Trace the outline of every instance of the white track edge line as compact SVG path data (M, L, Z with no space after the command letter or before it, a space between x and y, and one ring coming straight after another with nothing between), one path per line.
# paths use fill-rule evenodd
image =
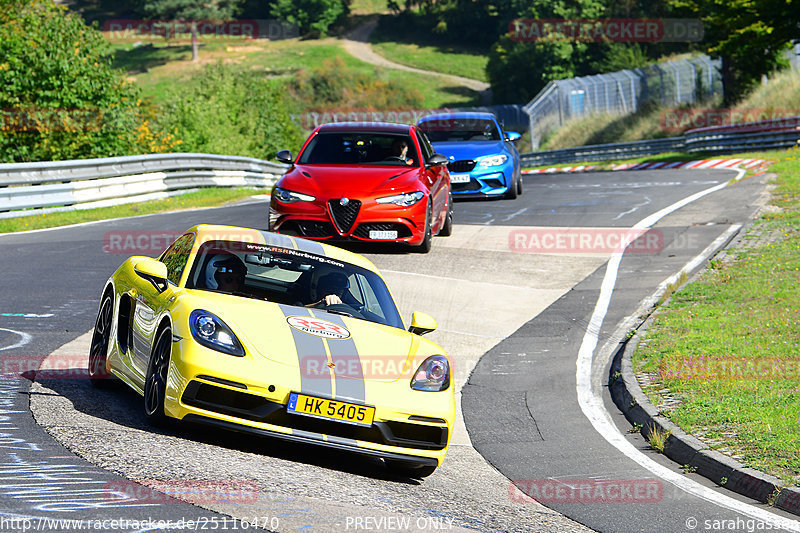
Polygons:
M673 471L659 464L634 447L630 442L626 440L613 423L599 392L592 387L592 368L594 352L598 342L600 333L613 293L623 252L614 252L608 263L597 302L579 350L576 366L576 387L579 404L584 414L598 433L608 442L626 456L644 468L682 490L711 503L761 521L772 526L800 532L800 522L778 516L770 512L727 496ZM727 182L689 196L647 217L635 225L634 228L644 229L652 226L662 218L692 202L727 186ZM746 172L740 168L734 181L739 181ZM691 262L701 262L704 258L697 256Z

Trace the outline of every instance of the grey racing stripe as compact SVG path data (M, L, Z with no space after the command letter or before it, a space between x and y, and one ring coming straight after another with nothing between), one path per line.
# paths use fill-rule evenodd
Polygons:
M315 363L320 363L327 360L324 342L322 338L299 331L293 327L290 327L297 352L299 369L301 381L301 392L312 395L320 395L327 398L332 397L332 383L329 372L325 371L317 374L308 371L309 366L307 363L311 360ZM279 306L286 318L299 315L313 317L307 309L280 304ZM314 365L314 368L320 368L324 365Z
M335 383L336 398L348 399L360 402L365 402L365 385L360 356L352 336L345 339L326 339L331 357L336 366ZM348 329L340 316L325 313L324 319Z

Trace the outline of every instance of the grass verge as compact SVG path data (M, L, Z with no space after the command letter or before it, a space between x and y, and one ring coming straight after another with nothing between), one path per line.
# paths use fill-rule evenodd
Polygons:
M103 208L64 212L0 219L0 233L8 233L62 226L86 222L195 208L219 206L249 197L255 194L264 194L270 192L263 189L246 189L208 188L161 200Z
M800 299L796 296L800 278L800 149L746 155L776 161L769 169L777 175L772 205L754 224L743 240L743 246L729 250L726 259L712 261L710 267L694 282L674 293L668 303L660 309L633 356L634 371L648 373L681 403L664 414L685 430L701 438L712 447L733 455L745 464L776 476L786 483L800 483L800 321ZM658 406L660 396L650 391L651 401Z

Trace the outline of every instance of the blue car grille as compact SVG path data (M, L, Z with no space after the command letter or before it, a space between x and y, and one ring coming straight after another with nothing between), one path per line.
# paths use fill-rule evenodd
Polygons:
M448 165L448 169L452 172L459 172L457 173L466 172L471 172L476 165L476 161L472 160L460 160L456 161L451 161Z

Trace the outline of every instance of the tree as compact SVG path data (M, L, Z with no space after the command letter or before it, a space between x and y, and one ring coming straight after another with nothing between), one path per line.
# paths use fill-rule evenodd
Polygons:
M800 6L790 0L729 0L722 2L715 0L670 0L672 5L686 14L700 19L704 24L706 51L713 57L721 58L725 105L733 105L755 86L763 75L767 75L784 65L783 53L792 41L797 41L800 22Z
M198 22L203 20L222 21L231 19L241 7L242 0L208 0L204 2L196 0L147 0L143 9L147 15L162 20L188 22L190 26L192 45L192 60L196 62L199 58L198 29Z
M343 20L349 12L349 0L276 0L271 9L271 15L297 25L302 35L312 35L325 36L330 26Z
M80 17L55 4L52 0L0 0L0 137L0 161L26 161L116 156L149 151L162 151L172 147L171 140L153 133L148 122L149 110L142 105L137 89L127 81L123 73L111 68L107 44L100 32L86 26Z
M268 80L234 66L215 64L207 67L169 94L162 118L162 126L169 131L174 131L183 143L181 147L184 151L248 156L271 160L280 149L298 149L305 135L291 119L284 97L287 92L283 80Z

